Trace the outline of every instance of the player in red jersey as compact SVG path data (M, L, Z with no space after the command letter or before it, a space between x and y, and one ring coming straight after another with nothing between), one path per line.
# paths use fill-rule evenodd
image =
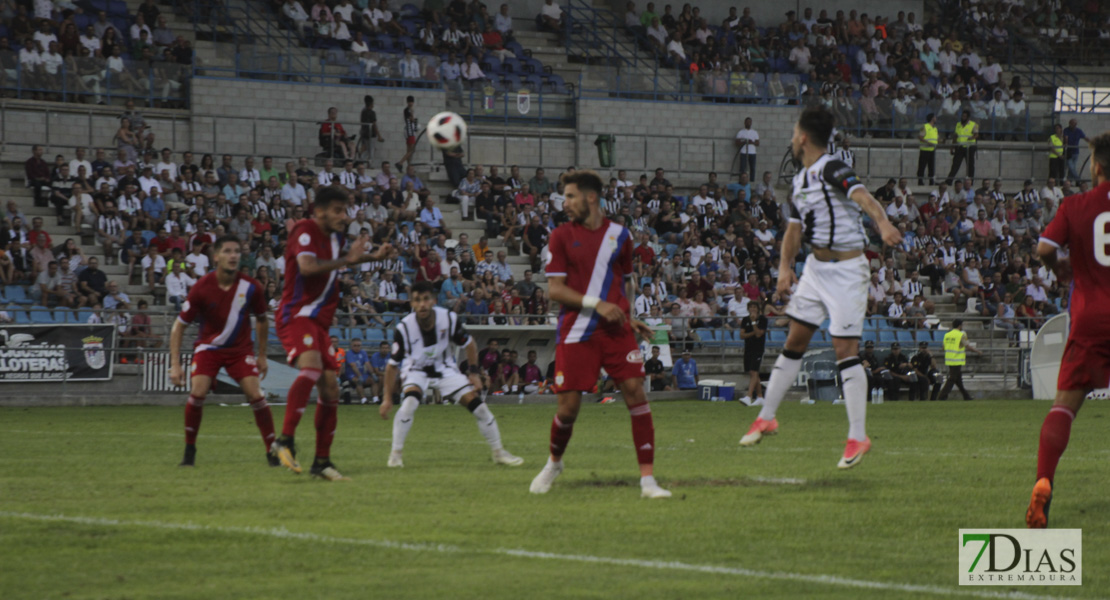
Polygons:
M572 221L559 227L551 234L548 245L550 257L546 270L551 298L562 306L558 324L555 369L555 389L559 405L550 432L550 458L531 484L530 491L539 494L546 493L563 469L562 459L579 411L582 393L594 387L602 366L620 387L631 416L633 439L640 468L642 498L667 498L672 494L658 485L653 477L654 435L652 416L643 386L645 374L642 354L636 342L635 333L649 340L653 334L645 324L631 319L629 299L636 293L632 265L633 247L628 229L605 218L599 205L603 182L594 171L577 171L564 177L565 211Z
M238 382L250 405L267 451L275 438L272 414L261 391L260 381L267 373L266 355L268 327L264 289L258 281L239 272L241 254L240 241L235 235L220 237L215 246L216 269L200 278L190 291L181 311L172 328L170 339L170 381L177 386L184 386L185 380L180 358L183 335L188 325L199 320L200 329L194 344L194 352L190 372L190 395L185 408L185 453L181 466L194 466L196 450L195 443L200 426L205 398L221 368ZM250 333L250 320L252 313L256 318L257 355L255 354ZM268 457L272 467L278 464L272 457Z
M390 244L383 244L375 254L366 254L367 239L356 240L345 255L340 254L349 219L345 209L348 190L328 186L317 193L311 218L298 221L290 231L285 254L286 270L282 300L275 316L278 335L287 353L288 362L300 371L289 390L282 433L271 447L271 454L294 473L301 473L301 468L296 459L294 435L313 388L319 390L315 415L316 449L311 475L331 481L346 480L330 461L330 449L336 429L339 396L338 379L339 368L328 333L338 304L338 272L356 264L383 259L389 255Z
M1071 327L1061 364L1055 401L1044 421L1040 433L1036 481L1026 516L1028 528L1046 528L1056 468L1068 443L1072 422L1090 390L1110 386L1110 293L1110 172L1110 131L1089 141L1091 152L1091 175L1096 187L1087 193L1066 198L1040 238L1037 253L1047 267L1054 269L1061 283L1073 280L1070 304ZM1059 258L1058 249L1068 247L1069 258Z

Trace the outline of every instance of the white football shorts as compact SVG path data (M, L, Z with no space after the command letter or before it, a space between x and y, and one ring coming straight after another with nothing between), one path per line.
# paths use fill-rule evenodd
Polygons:
M818 328L827 317L830 321L828 331L832 337L861 338L866 315L870 269L869 262L865 255L839 262L821 262L811 254L807 258L796 290L789 300L785 313L789 318Z

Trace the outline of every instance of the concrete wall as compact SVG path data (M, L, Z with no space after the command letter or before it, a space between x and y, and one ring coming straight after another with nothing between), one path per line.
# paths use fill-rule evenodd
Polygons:
M791 135L792 126L799 112L796 107L732 105L709 103L699 104L663 102L620 101L600 99L582 99L579 103L578 135L580 152L579 166L597 168L599 164L594 142L598 133L617 135L615 156L617 168L627 169L630 178L635 179L641 173L663 167L672 181L703 181L706 172L715 171L723 175L731 171L735 152L732 140L746 117L750 116L761 137L757 171L770 170L776 172Z
M421 90L405 88L365 88L357 86L285 83L198 77L193 79L192 95L193 117L193 152L198 155L209 152L259 156L271 155L280 160L304 156L312 157L321 151L317 139L319 122L326 118L328 106L339 108L339 118L350 134L356 135L364 95L373 94L381 132L386 141L377 147L375 159L397 161L405 151L404 125L402 117L406 96L414 95L416 114L422 124L435 114L445 109L445 94L439 90ZM419 148L427 153L430 147L424 144ZM418 154L425 161L429 154Z
M789 10L795 10L799 19L806 7L812 7L815 19L822 9L827 10L830 17L835 17L836 10L844 10L846 15L853 9L860 14L866 13L873 18L880 15L895 20L898 11L915 12L918 23L924 23L924 2L920 0L827 0L820 2L809 0L785 0L777 2L770 2L726 0L699 0L690 3L700 8L701 14L712 25L719 25L728 14L729 8L735 7L738 14L742 14L744 8L749 6L758 27L776 26L786 20L785 13ZM674 16L680 14L684 1L654 0L657 14L663 14L664 5L671 4ZM622 16L625 12L626 0L611 0L609 4ZM637 12L643 11L648 0L635 0Z
M43 144L48 159L59 153L71 156L76 146L111 148L110 156L114 159L114 145L111 140L119 126L119 118L123 108L102 106L88 107L76 104L48 103L28 101L8 100L0 103L0 135L6 156L18 159L28 156L32 145ZM175 148L187 148L191 143L188 117L168 111L143 111L145 120L153 127L157 145Z
M527 171L537 166L560 170L571 164L599 169L595 140L598 134L616 134L616 168L626 169L632 178L663 166L671 180L683 186L702 182L707 172L716 170L723 178L735 170L732 140L746 117L751 116L762 138L756 170L778 172L798 111L798 107L581 99L578 104L578 131L516 127L512 128L474 124L466 152L469 164L521 165ZM273 155L280 160L317 154L317 120L325 117L327 106L338 106L341 119L353 133L364 93L374 94L385 143L378 149L377 159L397 160L404 151L402 111L406 94L417 96L417 110L422 122L446 107L443 91L310 85L208 78L197 78L193 87L194 114L190 139L194 153L230 153L236 155ZM858 173L870 184L903 174L912 175L916 166L916 144L907 140L862 140L855 140ZM1031 176L1040 180L1048 174L1044 149L1031 144L1020 149L1009 143L999 154L1000 145L987 142L980 145L976 177L997 177L1017 181ZM1090 134L1110 129L1110 115L1075 115ZM417 162L439 164L441 158L424 143L418 145ZM938 174L947 175L950 157L942 150L937 159ZM259 109L260 98L267 108Z

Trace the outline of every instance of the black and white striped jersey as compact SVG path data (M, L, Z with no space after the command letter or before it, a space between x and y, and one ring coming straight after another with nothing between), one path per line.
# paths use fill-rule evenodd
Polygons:
M422 371L431 377L441 377L448 369L457 369L457 365L451 345L462 347L469 343L471 338L457 314L443 307L433 307L435 322L433 329L425 331L420 327L416 312L411 313L399 321L396 327L390 355L389 363L400 368L402 374L414 370Z
M862 208L849 197L856 189L864 188L852 168L829 154L824 154L808 168L800 171L794 176L792 197L790 204L790 221L800 223L803 228L803 241L813 246L839 251L862 250L868 243L862 220Z

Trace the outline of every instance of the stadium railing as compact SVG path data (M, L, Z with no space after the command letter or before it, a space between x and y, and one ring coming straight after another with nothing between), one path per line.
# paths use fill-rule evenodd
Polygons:
M124 59L124 70L118 73L108 68L104 59L70 57L61 64L56 74L48 74L40 68L28 70L18 60L17 53L9 51L0 56L0 63L13 67L0 69L0 77L4 88L14 91L15 97L20 99L43 95L56 98L63 102L84 102L90 104L109 104L118 99L132 99L151 106L167 105L188 108L188 81L192 74L192 66L156 61L148 63L140 60Z

